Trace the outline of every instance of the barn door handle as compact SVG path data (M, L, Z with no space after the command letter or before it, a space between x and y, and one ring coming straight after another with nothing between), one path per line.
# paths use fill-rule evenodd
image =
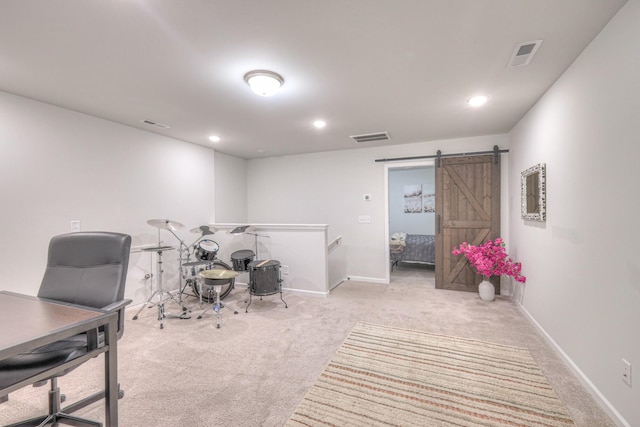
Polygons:
M437 234L439 234L441 233L440 226L441 219L439 213L436 217L436 222Z

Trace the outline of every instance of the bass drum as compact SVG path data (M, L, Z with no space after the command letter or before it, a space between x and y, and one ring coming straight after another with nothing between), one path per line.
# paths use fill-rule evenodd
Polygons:
M216 294L213 286L206 284L203 278L198 277L197 280L191 280L191 286L193 291L198 298L200 297L200 287L202 287L203 294L202 295L202 302L211 303L215 302ZM215 279L217 285L221 285L220 299L224 299L231 291L234 287L235 278L221 280L219 279ZM207 270L218 269L232 270L232 268L224 262L216 260L212 262Z

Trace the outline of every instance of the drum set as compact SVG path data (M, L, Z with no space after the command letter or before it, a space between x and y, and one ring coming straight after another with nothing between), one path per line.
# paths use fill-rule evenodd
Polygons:
M191 310L185 304L186 298L192 296L198 298L200 306L208 305L197 318L201 319L205 313L211 310L216 314L216 327L220 329L220 310L227 307L221 301L231 293L235 284L235 278L244 272L249 272L249 282L247 288L249 296L245 310L247 313L252 301L252 296L264 296L279 293L281 301L288 307L282 296L282 281L280 273L280 262L275 260L255 260L255 253L249 249L238 250L231 254L231 266L217 258L219 244L210 238L217 230L207 225L200 226L190 230L191 233L200 235L188 246L175 232L185 227L179 222L166 219L149 219L147 224L158 229L158 245L141 249L146 252L156 252L156 289L133 317L135 321L145 307L157 306L159 326L163 330L165 318L189 319ZM178 241L179 282L178 293L169 292L163 289L162 273L163 252L174 250L174 246L162 245L160 230L169 231ZM167 301L174 301L182 309L178 315L169 313L164 309ZM189 288L193 294L188 293Z

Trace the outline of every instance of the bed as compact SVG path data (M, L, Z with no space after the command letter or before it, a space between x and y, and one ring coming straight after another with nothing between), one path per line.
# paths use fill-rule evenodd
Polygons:
M406 234L402 240L403 233L396 233L392 238L390 242L390 252L391 270L400 262L408 261L409 262L418 262L430 264L435 264L435 235Z

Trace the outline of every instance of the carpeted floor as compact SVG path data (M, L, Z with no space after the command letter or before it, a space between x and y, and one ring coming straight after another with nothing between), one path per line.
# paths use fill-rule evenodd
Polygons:
M473 427L478 426L575 426L569 414L549 385L542 372L526 349L467 339L359 322L353 329L287 423L287 427L316 425L391 426L420 425Z
M119 379L126 396L119 403L120 426L129 427L151 426L239 426L283 426L358 321L485 341L528 349L577 425L585 427L614 426L576 379L513 303L504 297L490 303L482 302L476 294L434 290L433 270L400 265L394 272L391 285L347 281L334 289L328 299L284 294L290 308L284 308L277 295L254 301L248 314L244 312L245 290L237 287L225 300L228 306L239 309L239 315L223 309L221 329L216 329L214 317L209 314L199 321L195 310L190 320L167 319L163 331L158 328L155 308L145 309L136 322L131 319L138 307L129 308L124 337L119 342ZM10 394L10 401L0 405L0 425L42 413L47 407L47 387L36 388L28 387ZM99 388L102 381L102 358L98 357L62 378L59 382L70 403ZM76 413L95 419L103 419L103 404L97 403Z

